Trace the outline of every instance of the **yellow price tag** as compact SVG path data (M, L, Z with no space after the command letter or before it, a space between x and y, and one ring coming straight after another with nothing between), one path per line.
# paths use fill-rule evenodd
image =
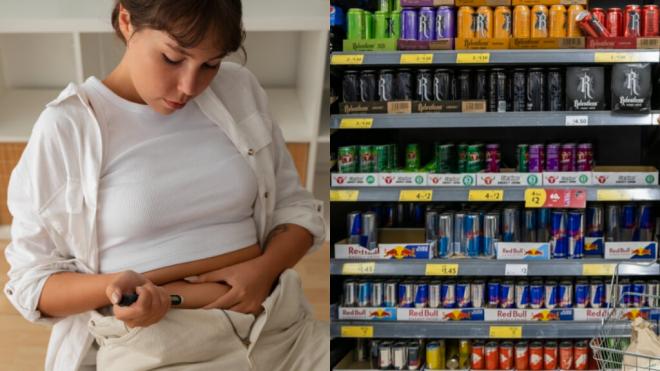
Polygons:
M595 63L621 63L638 62L640 57L632 53L622 53L600 52L595 52L594 57Z
M543 189L537 189L531 188L525 190L525 207L530 208L540 208L544 206L547 198L547 192Z
M602 190L597 190L597 201L628 201L632 200L632 195L628 191L624 190L606 190L600 189Z
M433 63L433 54L401 54L400 59L400 64L429 64Z
M489 331L489 338L500 338L507 339L518 338L522 338L522 326L490 326Z
M458 275L459 268L458 264L426 264L425 275L430 276L454 276Z
M340 129L370 129L373 124L373 118L345 118L340 121Z
M341 326L341 337L360 338L373 338L373 326Z
M330 201L343 202L354 202L358 200L359 192L358 190L330 190Z
M399 201L404 202L408 201L409 202L428 202L432 201L433 197L433 190L401 190L400 192Z
M344 54L342 55L332 55L331 60L331 65L359 65L363 63L364 59L364 54Z
M456 59L456 63L461 64L488 64L490 60L490 53L458 53Z
M610 276L614 274L616 265L614 264L583 264L583 271L582 275L589 276Z
M344 263L342 269L342 275L367 275L375 273L376 262L367 262L365 263Z
M504 190L470 190L468 196L468 201L478 201L495 202L504 200Z

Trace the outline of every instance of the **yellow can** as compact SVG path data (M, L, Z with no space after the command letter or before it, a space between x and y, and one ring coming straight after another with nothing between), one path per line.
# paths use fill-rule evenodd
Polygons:
M474 12L473 8L468 6L460 7L457 13L457 37L460 38L471 39L475 37L475 31L473 25Z
M519 5L514 8L513 19L513 38L530 38L531 20L531 12L529 7L524 5Z
M443 369L446 367L445 362L445 344L444 340L438 340L429 342L426 347L426 367L429 369Z
M493 12L491 8L487 6L482 6L477 9L476 15L474 19L475 25L475 37L479 39L489 39L493 37Z
M494 16L494 24L493 37L497 39L504 38L510 38L512 33L512 16L510 8L505 6L499 6L495 9Z
M530 34L531 38L548 38L548 8L544 5L535 5L531 11L531 29Z
M563 38L567 37L567 15L566 8L562 5L552 5L549 11L549 18L550 26L549 31L550 37Z
M579 27L576 19L579 13L585 10L582 5L572 5L568 8L567 17L567 37L582 37L583 35Z

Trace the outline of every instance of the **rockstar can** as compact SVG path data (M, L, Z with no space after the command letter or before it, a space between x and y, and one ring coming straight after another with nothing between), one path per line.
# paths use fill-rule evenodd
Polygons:
M572 5L568 8L567 15L567 37L581 37L583 36L580 28L578 24L577 19L578 14L585 10L582 5Z
M642 13L641 9L639 5L626 5L624 13L624 25L623 23L624 32L623 37L638 37L642 36Z
M436 27L435 23L436 19L436 14L435 10L431 7L423 7L419 9L418 28L418 40L423 41L431 41L436 39Z
M472 7L467 6L463 6L458 9L457 16L457 25L458 23L457 32L457 38L471 39L475 38L475 30L473 26L474 10Z
M562 5L552 5L549 11L549 33L550 37L563 38L567 37L567 13L566 8Z
M531 11L531 27L530 38L547 38L549 35L548 28L548 10L547 6L543 5L535 5Z
M510 8L506 6L499 6L495 8L494 17L494 24L493 37L497 39L510 38L512 34L512 14Z
M488 39L493 38L493 12L491 8L487 6L482 6L477 9L476 15L474 19L475 25L475 37L479 39Z
M531 22L531 12L529 7L525 5L519 5L514 8L513 17L513 38L530 38Z
M447 38L453 38L454 34L455 26L454 13L452 8L448 6L442 6L437 9L436 13L435 24L435 37L437 40Z

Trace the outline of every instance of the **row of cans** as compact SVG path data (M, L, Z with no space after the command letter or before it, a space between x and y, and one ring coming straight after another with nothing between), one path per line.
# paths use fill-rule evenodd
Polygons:
M356 343L355 360L359 362L369 361L373 369L387 370L454 369L469 369L471 347L469 340L432 340L426 341L422 339L412 340L400 340L378 339L368 340L358 339Z
M575 17L578 25L585 35L598 38L623 37L655 37L660 36L660 9L657 5L651 4L642 6L634 4L630 4L623 8L610 8L606 11L602 8L592 8L591 11L581 11Z
M399 10L390 11L378 10L373 13L359 8L350 8L347 13L347 27L346 34L348 40L385 39L389 38L394 39L399 39L402 26L400 25L402 12Z
M342 305L346 307L387 307L410 308L493 308L516 309L596 308L618 307L627 308L660 307L660 280L630 280L625 278L616 283L600 279L564 279L560 280L535 278L514 280L510 279L474 280L421 280L417 279L357 280L348 278L344 281Z
M367 211L368 212L352 211L347 215L348 232L348 244L357 244L369 249L377 249L378 245L377 234L378 230L377 225L377 216L375 212Z
M542 144L519 144L516 148L517 172L541 172L545 171L556 172L591 171L594 165L593 146L591 143L551 143L546 145Z
M398 146L395 144L384 144L380 145L355 145L338 147L338 171L341 173L357 173L386 172L397 170L399 168L398 153ZM419 145L408 145L406 149L406 161L405 168L409 170L418 170L420 166Z

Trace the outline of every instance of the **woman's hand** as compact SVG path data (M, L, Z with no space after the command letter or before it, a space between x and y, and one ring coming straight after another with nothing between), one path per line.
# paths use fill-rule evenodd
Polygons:
M106 294L113 305L113 312L116 318L124 322L129 328L136 327L146 327L158 322L164 317L171 306L169 295L163 287L156 286L142 275L133 271L125 271L116 276L106 288ZM123 294L130 294L137 293L139 297L137 301L130 306L124 307L118 305Z
M230 290L211 303L205 306L204 309L211 309L215 308L226 309L243 313L248 313L257 315L263 311L262 303L268 296L275 280L279 277L272 271L272 267L267 267L261 256L238 264L202 274L198 276L187 277L186 280L193 283L212 282L223 282L230 286Z

